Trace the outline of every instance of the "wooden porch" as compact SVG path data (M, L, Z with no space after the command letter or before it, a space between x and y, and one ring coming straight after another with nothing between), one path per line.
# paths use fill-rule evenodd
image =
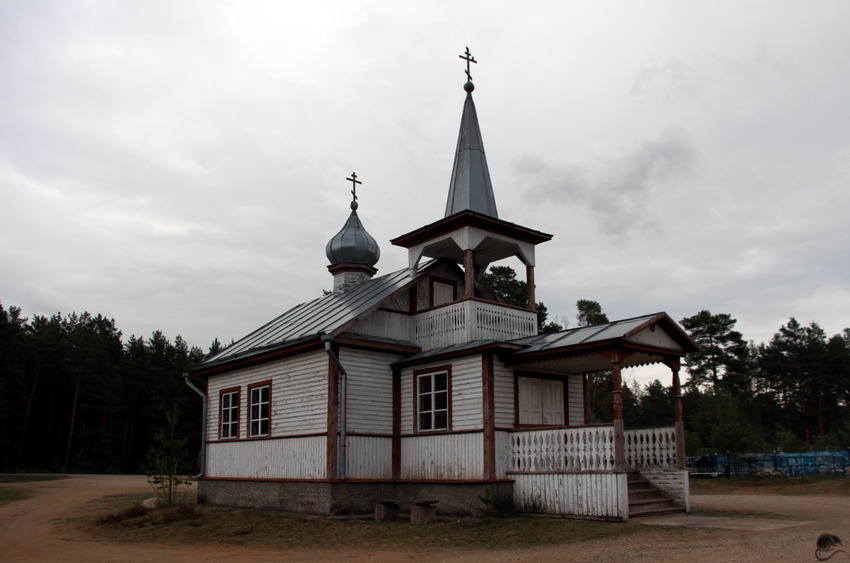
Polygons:
M689 509L687 472L678 442L676 427L649 428L628 430L622 433L622 449L618 445L616 424L566 427L511 431L507 443L508 477L514 479L514 505L517 512L560 515L617 520L626 520L641 513L653 512L660 507L681 511ZM664 495L654 494L657 489Z

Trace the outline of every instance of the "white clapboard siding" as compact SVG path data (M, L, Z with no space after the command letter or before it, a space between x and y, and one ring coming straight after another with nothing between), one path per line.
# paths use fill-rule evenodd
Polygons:
M583 380L581 375L569 375L567 378L568 392L568 425L584 425L584 403Z
M452 377L451 381L452 397L451 401L452 430L481 429L483 425L483 390L482 362L480 354L475 356L452 360Z
M658 326L654 326L655 330L650 330L650 328L646 328L633 335L628 338L629 341L676 350L681 350L681 346L666 332Z
M252 440L233 442L221 442L208 444L207 453L206 476L211 477L274 479L321 479L326 477L326 436L310 436L283 439L261 440Z
M279 436L327 431L328 358L324 350L247 368L232 371L225 374L210 376L208 383L208 414L207 439L216 441L219 437L218 419L220 412L219 402L221 389L238 387L240 391L239 438L247 438L248 404L248 386L262 381L271 381L271 436Z
M628 520L628 502L627 477L625 473L548 473L546 474L514 474L514 505L517 512L527 513L588 516Z
M377 310L355 324L347 331L356 334L374 336L384 338L407 340L412 340L412 318L407 314L381 310Z
M390 479L392 475L392 438L388 437L356 436L347 436L346 469L347 477L353 479Z
M392 400L392 371L389 365L403 356L379 353L350 348L341 348L339 355L340 361L348 374L347 391L347 419L346 430L351 433L392 434L393 405Z
M402 479L436 479L440 480L477 479L483 478L483 433L466 433L425 435L403 438L401 446Z
M452 366L451 385L451 430L481 429L483 425L482 402L482 385L481 358L479 354L474 356L415 367L417 371L445 365L449 362ZM408 434L415 431L413 416L414 400L414 368L409 368L402 371L401 379L401 404L402 412L401 421L403 434Z
M495 425L498 428L515 428L515 422L514 379L513 371L496 358L494 358L494 391L495 399L494 403Z

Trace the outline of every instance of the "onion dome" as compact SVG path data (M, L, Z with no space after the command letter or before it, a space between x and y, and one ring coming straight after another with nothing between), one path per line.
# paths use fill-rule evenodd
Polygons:
M341 230L327 243L326 254L330 262L330 267L346 264L362 264L372 267L376 264L380 256L380 252L377 242L364 228L357 214L358 203L352 200L351 205L352 211L347 221Z

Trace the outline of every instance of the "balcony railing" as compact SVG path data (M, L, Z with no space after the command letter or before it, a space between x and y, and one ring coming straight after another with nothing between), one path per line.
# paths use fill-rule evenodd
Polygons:
M472 299L456 302L415 315L414 320L415 342L424 350L446 347L476 340L501 340L526 337L537 333L537 317L536 313Z

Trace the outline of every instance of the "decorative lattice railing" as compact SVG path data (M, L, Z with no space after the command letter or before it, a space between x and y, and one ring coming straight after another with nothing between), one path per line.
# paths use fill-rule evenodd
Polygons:
M614 469L613 426L590 426L586 427L520 431L512 432L510 440L511 451L509 472L561 472L584 471L609 471Z
M676 452L676 435L674 427L663 427L661 428L653 428L629 430L624 433L624 450L626 466L630 469L661 468L673 468L677 467Z

